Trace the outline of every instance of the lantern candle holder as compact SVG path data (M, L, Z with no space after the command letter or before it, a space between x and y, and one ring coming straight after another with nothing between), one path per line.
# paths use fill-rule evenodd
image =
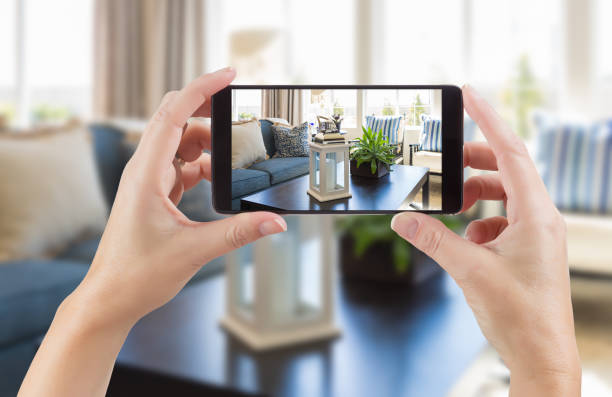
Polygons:
M221 325L235 337L254 350L265 350L337 337L340 333L334 322L333 303L333 279L334 259L337 255L336 241L333 237L333 221L330 216L299 216L286 217L288 228L287 232L266 237L227 254L226 279L226 314L221 321Z
M309 188L307 193L317 200L322 202L352 197L349 191L349 151L350 145L347 143L337 143L321 144L314 142L310 142L310 155Z

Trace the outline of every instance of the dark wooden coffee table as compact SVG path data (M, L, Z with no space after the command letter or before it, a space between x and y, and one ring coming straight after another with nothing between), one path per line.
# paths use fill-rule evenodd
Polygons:
M306 193L309 186L309 174L273 186L269 188L241 198L241 210L272 210L305 211L314 210L343 211L347 210L358 211L397 210L405 200L412 201L418 192L422 190L422 209L429 209L429 168L405 165L394 165L389 174L378 179L353 176L349 176L349 191L353 197L324 202L320 202Z
M118 358L119 370L111 381L112 396L157 395L189 396L193 395L220 396L236 395L240 392L254 395L298 397L319 396L323 397L414 396L443 397L461 376L486 343L459 287L443 272L424 283L410 286L396 286L364 282L351 282L342 279L336 280L335 299L336 323L343 333L334 340L292 346L267 352L253 352L224 331L219 324L225 309L225 287L223 275L212 276L188 287L169 303L142 319L130 333ZM134 368L149 372L149 376L138 376ZM195 388L199 384L200 393L188 393Z

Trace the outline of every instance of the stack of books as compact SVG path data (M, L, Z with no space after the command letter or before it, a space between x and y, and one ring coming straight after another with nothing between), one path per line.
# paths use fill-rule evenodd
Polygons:
M317 133L314 138L314 142L322 144L342 143L346 143L346 140L344 136L344 133L336 132L332 132L334 133Z

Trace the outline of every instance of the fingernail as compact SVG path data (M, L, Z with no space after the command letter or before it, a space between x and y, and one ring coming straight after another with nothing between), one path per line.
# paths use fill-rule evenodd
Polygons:
M221 69L216 72L233 72L234 70L234 68L230 66L228 66L226 67Z
M282 218L276 218L276 219L263 222L259 227L260 233L264 236L278 233L283 232L287 230L287 226L285 222Z
M415 237L419 226L419 222L408 214L396 214L392 219L391 224L391 228L397 233L401 236L407 239L411 239Z

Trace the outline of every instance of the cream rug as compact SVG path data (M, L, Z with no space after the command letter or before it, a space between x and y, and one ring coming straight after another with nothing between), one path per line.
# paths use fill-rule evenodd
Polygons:
M572 281L572 290L577 341L581 357L583 370L582 397L612 396L612 280L593 280L574 277ZM495 397L508 395L509 372L500 360L493 348L487 347L480 354L449 393L448 397Z

